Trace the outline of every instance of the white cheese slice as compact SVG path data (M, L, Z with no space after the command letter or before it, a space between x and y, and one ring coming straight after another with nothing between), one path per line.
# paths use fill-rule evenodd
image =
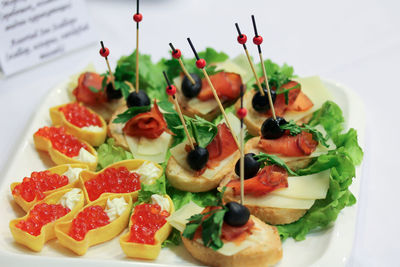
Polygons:
M325 199L327 192L329 188L329 175L331 171L327 170L322 172L304 176L296 176L288 177L288 188L280 189L274 191L269 194L272 195L290 198L303 199L313 200L316 199Z
M241 76L242 80L243 83L247 83L248 81L252 79L253 76L251 71L250 66L247 60L247 57L242 54L232 59L234 60L227 60L223 62L215 63L216 69L217 71L222 70L226 72L230 72L239 74Z
M201 213L204 209L204 208L199 206L195 203L191 201L190 202L181 207L180 209L171 214L171 216L167 218L167 220L171 225L172 226L181 232L183 232L185 228L189 218L194 215L197 214Z
M82 193L82 190L78 188L73 188L62 196L59 201L58 203L62 205L63 207L68 208L71 210L75 207L76 204L80 201Z
M175 158L175 159L181 167L188 171L193 173L194 176L196 172L192 169L191 169L187 162L187 153L184 146L188 145L188 141L186 139L185 141L171 149L170 148L171 156ZM218 166L214 167L213 169L207 168L201 176L208 179L213 179L218 172L228 163L232 160L233 157L235 157L235 153L233 153L233 154L221 161Z
M296 121L311 114L322 106L325 102L329 100L333 100L333 96L331 94L323 84L318 76L311 76L313 77L295 78L293 79L301 84L301 89L307 96L312 102L314 104L312 108L307 111L303 112L296 112L294 111L286 112L284 116L287 121L292 120Z
M165 157L168 150L169 145L172 139L171 135L165 132L155 139L150 139L142 137L132 137L125 135L125 140L126 140L130 150L134 157L138 159L143 159L153 161L159 163L165 162Z
M266 195L261 197L257 197L247 196L245 198L244 203L248 205L253 205L263 207L287 208L294 209L309 209L314 204L315 200L313 199L308 199L290 198L272 194L268 194Z
M109 217L109 221L112 222L113 221L122 215L122 214L126 209L128 205L129 204L125 201L124 197L119 197L121 198L115 198L111 200L107 198L107 202L105 210L104 210L108 217Z

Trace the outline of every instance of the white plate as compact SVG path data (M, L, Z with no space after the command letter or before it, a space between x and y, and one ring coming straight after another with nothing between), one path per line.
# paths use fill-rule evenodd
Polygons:
M40 253L34 253L22 246L15 243L8 227L9 221L17 217L22 217L24 213L13 200L9 186L12 182L21 181L23 177L29 176L32 171L44 170L54 165L46 153L39 152L35 149L32 136L40 127L51 124L48 111L50 107L69 102L65 82L51 91L33 116L19 145L16 149L12 158L7 165L8 169L1 180L0 191L0 208L2 215L0 222L0 253L1 265L8 266L57 266L62 267L71 265L78 266L124 266L128 264L132 266L174 266L181 265L186 266L201 265L189 255L182 246L169 249L162 249L157 261L140 261L126 258L120 247L118 238L102 244L89 248L88 253L80 258L62 246L55 240L48 242ZM344 266L351 253L355 227L357 205L343 209L334 225L327 229L309 234L305 241L297 242L292 239L286 240L283 245L284 256L278 266ZM339 84L323 79L325 85L333 95L336 102L342 109L348 125L358 130L359 144L364 145L365 118L364 107L359 97L351 90ZM357 170L357 176L350 189L357 198L360 182L360 166Z

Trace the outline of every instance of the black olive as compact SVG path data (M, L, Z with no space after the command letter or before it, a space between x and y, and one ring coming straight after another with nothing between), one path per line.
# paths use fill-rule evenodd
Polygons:
M209 158L209 154L207 149L197 146L196 146L194 150L192 150L188 153L187 160L188 165L194 170L198 171L204 168Z
M258 90L257 92L253 97L252 101L252 105L255 110L259 112L265 112L269 110L270 108L269 100L268 97L268 93L266 88L263 88L264 93L264 97ZM277 96L275 91L270 89L272 101L274 104Z
M129 108L131 107L138 106L146 106L150 105L150 100L148 96L144 91L140 90L139 91L137 94L136 91L130 93L126 101Z
M250 216L250 212L247 207L244 206L236 202L229 202L225 205L228 209L224 216L224 220L227 224L231 226L235 226L239 227L245 225L248 221Z
M189 78L185 75L182 81L182 93L183 93L185 97L189 98L196 97L199 93L202 87L202 84L201 79L198 74L192 73L191 72L190 76L194 79L195 83L196 84L192 84L192 82L188 79Z
M253 177L258 173L261 164L254 158L255 154L253 153L246 153L244 157L244 179L248 179ZM239 159L236 164L235 167L235 172L239 177L240 175L240 159Z
M122 91L120 90L115 90L112 84L113 83L108 83L106 88L106 92L107 98L108 100L119 99L122 97Z
M285 130L281 129L280 126L285 124L287 123L285 119L281 117L277 117L276 120L271 117L267 119L266 119L262 125L261 130L262 137L266 139L276 139L284 135Z

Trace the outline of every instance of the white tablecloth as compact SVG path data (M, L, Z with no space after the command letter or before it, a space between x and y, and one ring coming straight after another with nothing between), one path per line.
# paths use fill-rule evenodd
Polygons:
M363 148L365 153L361 185L355 242L348 266L398 266L400 228L399 199L400 178L396 168L399 164L398 152L400 148L398 138L400 130L398 115L400 88L397 84L400 70L400 28L400 1L347 0L325 1L312 0L292 1L171 0L143 0L140 7L144 17L141 27L140 40L141 52L151 53L154 60L169 56L168 42L172 42L188 56L192 56L185 38L190 36L199 50L207 46L224 51L232 56L242 53L242 49L237 43L234 22L239 22L244 33L253 36L250 14L256 15L259 31L264 38L264 55L280 63L286 62L295 67L296 74L303 76L316 74L344 84L356 91L365 102L367 121L366 144ZM58 83L92 62L102 70L106 69L104 61L98 54L99 44L91 46L10 77L0 79L0 113L2 128L0 135L0 168L4 169L27 124L44 96ZM135 11L134 1L114 0L88 0L89 12L99 40L103 40L111 51L110 59L114 67L117 58L132 51L135 44L135 26L132 21L132 15ZM250 50L257 57L255 46L251 45Z

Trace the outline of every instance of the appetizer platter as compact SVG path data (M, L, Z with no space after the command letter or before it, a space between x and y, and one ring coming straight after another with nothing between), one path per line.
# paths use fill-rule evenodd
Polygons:
M5 212L0 224L3 235L0 254L5 262L69 265L125 265L140 266L157 264L164 266L193 265L226 266L280 266L343 265L350 254L354 230L362 151L364 124L363 104L351 90L333 82L317 77L299 77L294 74L294 69L286 64L281 66L263 57L262 48L263 39L258 33L255 18L251 17L255 36L249 41L236 22L237 39L245 54L234 58L210 48L198 52L192 39L187 38L189 48L181 50L169 42L171 55L156 62L151 61L151 56L139 53L139 24L142 19L137 0L137 10L133 17L136 27L136 50L130 55L121 57L113 70L109 62L110 50L101 42L99 53L105 60L107 71L100 73L89 67L53 89L36 111L10 163L1 185L1 206ZM258 63L249 55L255 48L258 52Z

